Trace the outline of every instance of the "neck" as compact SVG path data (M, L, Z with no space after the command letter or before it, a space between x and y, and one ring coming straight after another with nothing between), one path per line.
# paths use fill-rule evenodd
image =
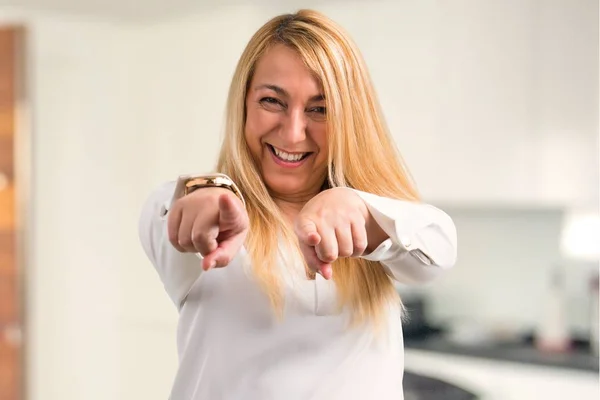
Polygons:
M274 195L273 199L283 214L290 223L293 224L297 216L300 212L304 206L314 195L307 198L301 198L295 199L276 197Z
M297 216L308 201L309 201L314 197L327 188L324 183L323 185L309 189L300 193L288 194L279 193L269 190L271 196L288 221L293 224Z

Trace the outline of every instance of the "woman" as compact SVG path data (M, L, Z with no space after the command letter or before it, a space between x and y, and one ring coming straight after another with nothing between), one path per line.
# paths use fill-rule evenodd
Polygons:
M171 395L171 399L402 399L403 348L400 316L402 307L392 282L413 283L428 281L454 264L456 256L456 233L452 220L443 212L420 201L388 133L365 66L358 50L341 28L318 12L304 10L294 14L275 17L256 32L240 58L228 95L226 134L216 169L222 176L184 176L157 189L145 204L140 221L140 237L145 251L157 270L167 291L179 310L178 347L180 364Z

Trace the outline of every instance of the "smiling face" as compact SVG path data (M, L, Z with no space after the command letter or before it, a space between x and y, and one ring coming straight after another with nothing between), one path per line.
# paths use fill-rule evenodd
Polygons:
M321 85L304 63L296 51L282 44L278 44L269 49L258 61L253 78L249 86L246 101L245 137L252 155L258 163L265 184L274 197L291 200L306 201L319 192L327 174L327 153L326 115L325 102Z

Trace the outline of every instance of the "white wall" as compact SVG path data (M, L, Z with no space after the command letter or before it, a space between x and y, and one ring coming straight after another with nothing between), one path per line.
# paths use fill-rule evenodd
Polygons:
M500 2L456 1L451 3L401 1L353 2L351 7L333 1L315 6L341 23L355 39L365 55L394 135L426 198L433 202L568 205L598 202L598 187L588 183L598 181L597 127L598 115L597 4L591 0L564 1L512 0ZM166 131L177 131L160 150L178 160L170 167L190 169L198 162L186 155L181 156L173 138L200 143L209 138L211 146L220 127L223 100L236 57L254 29L276 13L296 10L288 3L283 5L233 7L206 15L193 15L149 28L159 42L161 37L171 48L169 60L156 63L156 76L164 81L165 95L177 100L161 115Z
M460 245L459 259L455 268L435 282L425 288L430 304L429 310L435 322L476 325L484 329L502 327L523 332L536 327L546 308L547 292L554 267L565 268L560 252L559 240L563 216L561 209L522 209L482 208L478 210L470 208L445 208L456 224ZM577 296L576 307L571 307L567 318L571 326L577 328L587 327L587 281L583 280L573 295Z
M153 186L182 172L210 170L216 159L227 87L237 59L250 35L273 14L296 9L288 5L232 6L157 23L138 25L0 9L0 21L22 21L30 31L30 72L35 120L32 260L28 267L29 381L31 400L166 398L176 366L175 343L175 312L138 244L136 226L141 202ZM316 5L345 26L362 48L394 134L425 195L436 202L484 203L550 203L597 199L597 155L590 150L597 139L597 45L584 38L598 16L595 2L580 0L571 2L534 0L498 2L460 1L445 3L432 1L414 1Z
M367 61L394 136L427 199L457 213L460 245L458 268L432 290L435 316L441 319L461 317L490 322L507 322L523 330L536 324L550 267L563 261L558 246L563 211L582 205L598 205L598 114L597 5L592 1L510 1L499 2L459 1L448 3L430 1L410 2L379 1L374 3L353 2L352 7L341 7L336 1L315 6L341 23L358 43ZM159 144L164 180L178 172L210 168L215 157L225 95L236 58L251 33L274 14L295 10L287 4L265 8L249 6L173 20L150 28L158 43L170 43L171 58L153 66L164 97L177 99L150 128L163 141ZM569 305L580 312L570 313L572 327L581 330L587 327L585 278L582 271L568 276L572 299ZM145 98L158 109L163 105L162 98ZM521 295L508 296L505 292L510 285ZM481 299L476 308L465 307L475 298ZM185 147L206 149L201 156ZM213 40L227 31L226 42ZM470 207L481 208L481 215L470 212ZM480 243L490 243L485 253ZM243 24L235 16L244 14Z
M27 30L29 91L33 116L33 179L31 212L32 228L28 249L29 263L26 267L27 283L27 386L30 399L123 399L123 389L136 374L127 362L135 353L136 348L129 347L129 326L139 321L126 321L123 315L124 305L137 298L135 286L125 287L125 271L149 272L139 251L136 235L137 215L145 186L138 190L151 164L151 151L137 125L140 118L147 117L139 107L138 88L147 82L137 79L140 65L135 64L140 38L136 30L128 26L78 17L1 9L0 22L24 25ZM174 360L171 337L174 330L171 326L160 345L150 347L155 353L141 354L137 365L144 365L154 358ZM166 398L167 388L164 384L154 391L144 392L145 385L140 385L141 398L150 398L161 392ZM139 338L140 343L161 333L148 332ZM150 281L159 299L161 288L157 282ZM162 304L157 299L152 306ZM166 306L161 312L168 315Z
M435 203L569 204L598 201L598 179L597 129L598 119L597 2L584 0L570 2L555 0L463 1L382 2L376 7L363 5L354 9L331 6L324 9L348 28L362 49L369 64L393 133L417 179L425 196Z

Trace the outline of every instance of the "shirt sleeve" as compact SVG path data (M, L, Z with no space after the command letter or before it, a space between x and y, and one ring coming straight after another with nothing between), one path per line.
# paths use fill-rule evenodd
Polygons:
M352 189L362 198L374 219L389 237L371 253L362 257L368 260L381 262L386 269L389 275L399 282L408 284L425 283L435 278L440 272L451 267L455 264L457 256L457 237L455 225L451 218L443 211L429 204L387 198Z
M168 295L178 308L182 306L189 291L202 272L200 255L191 253L181 253L171 245L168 238L167 223L167 214L175 188L177 182L169 182L154 190L144 204L140 217L138 227L141 244L144 251L156 270Z

